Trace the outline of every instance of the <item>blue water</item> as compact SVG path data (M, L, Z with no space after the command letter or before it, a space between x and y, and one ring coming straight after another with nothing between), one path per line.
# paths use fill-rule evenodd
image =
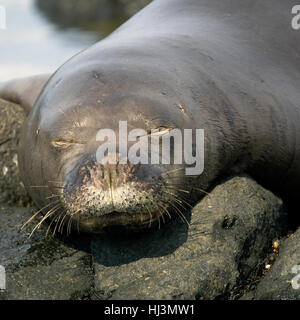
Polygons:
M0 81L42 73L53 72L70 57L104 37L98 32L84 31L76 29L71 29L63 30L58 28L39 13L34 4L34 0L0 0L0 6L4 6L6 10L6 30L0 29Z

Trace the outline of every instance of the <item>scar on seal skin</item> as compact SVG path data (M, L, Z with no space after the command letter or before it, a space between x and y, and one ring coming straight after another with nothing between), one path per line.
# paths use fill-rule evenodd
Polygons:
M42 214L36 230L48 217L55 232L76 230L93 233L100 233L119 226L127 230L141 230L165 222L176 215L185 220L184 213L200 199L215 181L227 173L248 173L257 180L289 201L297 200L300 188L300 33L291 28L291 10L295 1L211 0L155 0L103 40L75 56L58 69L55 74L22 79L3 84L0 89L1 97L20 103L29 115L24 127L19 149L19 160L22 179L39 210L28 222ZM96 161L96 151L99 145L95 138L100 129L109 128L117 132L120 119L127 122L129 128L142 128L148 132L156 128L204 129L205 135L204 153L205 167L202 175L190 177L185 175L185 165L126 164L102 165Z

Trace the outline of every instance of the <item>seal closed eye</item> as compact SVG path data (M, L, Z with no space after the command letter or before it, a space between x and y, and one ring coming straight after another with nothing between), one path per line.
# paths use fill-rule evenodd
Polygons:
M100 233L113 227L119 227L129 230L140 230L166 222L175 216L185 220L184 213L199 200L216 180L225 174L246 172L289 201L297 200L300 183L300 33L291 28L291 10L294 0L280 1L267 0L257 3L250 0L155 0L105 39L70 59L51 76L42 76L10 82L0 87L0 96L21 103L30 114L24 126L19 152L19 160L22 179L39 210L29 221L43 212L39 225L49 218L53 230L70 232L73 228L83 232ZM143 128L150 138L151 129L159 129L160 135L169 134L170 128L187 129L203 129L205 133L204 153L205 165L203 173L192 177L185 175L185 165L161 164L121 163L121 153L119 144L115 153L106 153L107 157L117 159L116 163L99 163L96 156L99 144L96 138L100 129L108 128L117 133L120 121L126 121L130 129Z

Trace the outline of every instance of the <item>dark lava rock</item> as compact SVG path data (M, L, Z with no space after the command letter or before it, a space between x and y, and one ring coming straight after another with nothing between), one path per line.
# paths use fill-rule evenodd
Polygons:
M175 221L157 232L146 234L134 239L100 238L92 242L92 252L94 261L95 279L95 290L98 296L104 299L223 299L230 297L230 291L239 283L247 279L260 265L272 244L272 240L278 237L285 231L285 224L286 215L283 209L282 201L248 177L235 177L219 185L192 210L190 217L190 228L185 224Z
M26 117L21 107L15 104L9 103L0 99L0 173L0 204L23 206L25 206L30 203L30 199L25 190L24 186L19 177L18 161L17 148L19 140L19 137L22 125Z
M195 207L187 217L191 227L177 219L157 231L130 236L100 236L91 238L81 235L68 238L45 236L46 225L36 231L31 238L27 237L34 226L29 225L21 231L20 228L34 212L34 209L6 207L0 208L0 263L6 267L7 279L7 290L0 295L1 299L224 299L229 298L232 289L256 270L267 253L274 239L280 236L284 230L286 216L281 201L248 177L235 177L219 185Z
M269 271L258 285L254 297L255 299L282 300L300 300L300 228L294 234L282 241L279 251L279 256Z
M0 293L0 299L10 300L21 299L29 300L36 299L40 300L77 299L83 299L89 295L89 291L93 285L93 272L91 264L91 258L86 249L82 250L79 245L76 249L69 244L56 237L45 237L45 226L37 230L31 238L29 237L32 226L25 228L21 231L21 227L24 223L37 209L5 207L0 207L0 264L6 268L6 290Z

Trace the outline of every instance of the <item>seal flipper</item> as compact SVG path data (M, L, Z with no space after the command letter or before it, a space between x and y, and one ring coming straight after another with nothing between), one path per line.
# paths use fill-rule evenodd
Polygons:
M4 83L0 83L0 98L13 102L20 104L23 108L26 113L29 114L33 106L51 75L52 74L45 74L41 75L33 76L31 77L18 79L9 81Z

